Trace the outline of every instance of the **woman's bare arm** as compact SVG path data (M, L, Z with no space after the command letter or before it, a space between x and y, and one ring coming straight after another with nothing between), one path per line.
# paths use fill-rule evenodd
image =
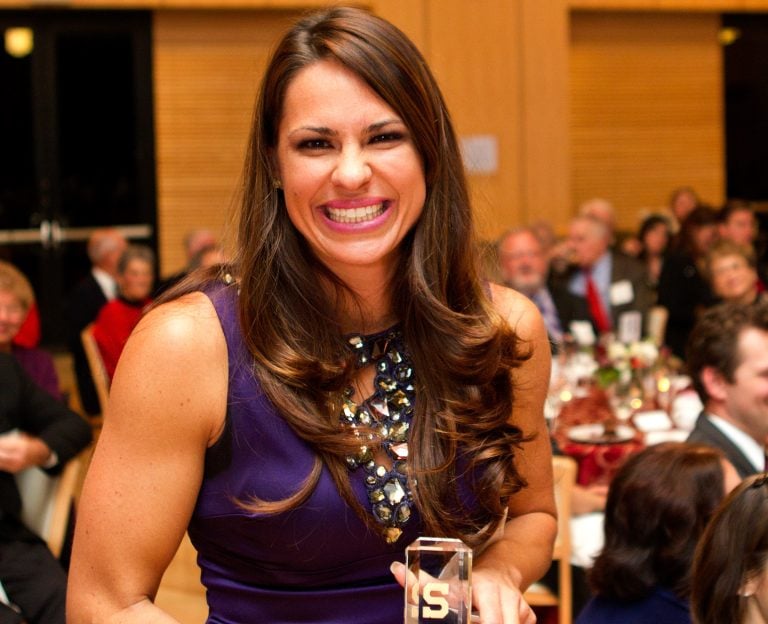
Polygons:
M119 361L101 434L80 500L68 589L67 621L73 624L84 622L174 622L152 604L158 585L185 532L201 483L205 450L222 431L225 416L228 372L226 343L214 309L205 294L196 293L152 310L135 329Z
M543 413L543 407L550 379L550 349L544 324L536 307L525 297L507 289L494 286L493 299L499 311L515 330L521 341L521 349L531 348L531 357L513 372L514 392L513 422L527 435L534 434L533 440L524 444L522 450L516 453L516 467L528 484L526 488L512 497L509 506L509 518L501 538L488 547L476 560L473 573L474 602L481 616L481 621L496 622L526 622L531 616L529 610L520 600L520 593L544 574L550 564L552 549L557 528L552 479L551 447Z
M475 558L472 577L472 600L481 624L533 624L535 616L522 597L522 592L533 582L542 576L549 566L557 527L552 474L551 447L543 413L543 406L550 378L550 349L545 328L539 312L528 299L511 290L492 284L494 305L514 329L521 340L521 349L531 349L531 357L513 372L514 404L511 419L527 436L533 434L533 438L516 455L516 467L529 485L514 496L509 505L509 520L487 548ZM406 570L404 564L394 563L391 570L401 584L405 583Z

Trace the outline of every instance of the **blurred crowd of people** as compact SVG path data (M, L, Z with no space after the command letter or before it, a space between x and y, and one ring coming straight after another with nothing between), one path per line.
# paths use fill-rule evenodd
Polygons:
M554 343L570 338L580 342L594 340L608 331L621 337L637 339L648 335L648 311L658 306L666 311L665 332L661 340L678 358L684 358L687 338L694 324L704 310L723 301L753 303L763 296L768 259L759 237L758 223L753 206L747 201L729 201L718 210L701 202L692 188L684 187L673 191L668 208L646 215L635 232L618 232L614 208L608 200L597 198L584 202L568 225L566 236L558 240L554 233L554 224L540 222L508 230L497 242L498 279L531 297L542 313Z
M81 281L73 285L63 307L68 329L68 348L72 354L77 388L64 392L51 353L41 346L40 318L32 285L27 277L10 262L0 261L0 449L0 542L4 543L0 557L0 622L14 624L25 622L65 623L66 559L57 560L47 548L45 542L24 524L21 515L21 499L14 475L35 465L53 476L92 441L91 427L86 418L101 411L81 339L81 332L90 324L106 370L111 378L130 334L153 300L182 280L190 271L223 262L224 256L216 237L208 230L194 230L184 240L187 262L183 270L155 285L156 267L154 252L146 245L130 244L118 230L111 228L95 229L87 242L87 252L92 268Z
M677 623L768 622L768 557L765 515L768 423L768 304L765 297L766 256L754 207L746 201L729 201L718 210L703 203L692 188L684 187L673 191L668 208L645 216L636 232L617 232L614 208L605 198L582 203L562 239L555 237L553 224L539 222L507 230L497 243L497 279L528 296L540 310L555 354L571 343L590 347L609 336L626 343L647 338L653 332L652 311L662 311L661 334L650 337L670 353L690 380L704 406L685 442L654 445L630 457L614 477L607 492L576 484L572 503L574 516L600 509L605 518L603 547L590 569L573 568L573 615L578 624L627 624L655 621Z

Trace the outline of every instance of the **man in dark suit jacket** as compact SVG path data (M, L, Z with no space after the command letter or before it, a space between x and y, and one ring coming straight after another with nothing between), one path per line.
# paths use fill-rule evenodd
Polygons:
M635 328L635 338L642 337L648 311L654 299L647 281L644 267L636 260L610 249L612 233L604 221L591 216L581 215L572 220L569 233L569 243L573 255L574 265L568 273L558 278L552 289L565 329L573 331L575 322L590 323L596 336L609 330L620 333L622 329L628 329L631 321ZM595 304L602 312L602 316L595 308ZM590 286L595 296L590 297Z
M757 466L751 463L742 451L737 442L732 441L720 428L713 423L712 416L704 410L699 416L694 427L686 441L691 443L702 444L719 449L736 469L737 472L742 479L750 475L763 470L764 466Z
M704 409L688 438L688 442L701 443L720 449L742 478L766 468L765 444L768 439L768 303L759 303L752 306L733 304L723 304L707 310L691 332L687 350L687 364L689 373L704 405Z
M126 240L117 230L110 228L101 228L94 231L89 238L87 249L92 268L88 275L76 285L69 295L66 307L68 346L73 356L75 372L81 404L86 413L93 415L100 413L99 402L82 344L80 335L83 329L96 318L101 308L118 294L115 279L119 257L127 246Z
M0 581L10 600L22 613L0 603L0 623L22 622L48 624L64 623L66 576L62 568L41 539L21 522L21 500L14 474L31 466L39 466L52 475L59 473L66 463L91 442L91 427L77 414L39 388L23 371L12 355L0 352Z

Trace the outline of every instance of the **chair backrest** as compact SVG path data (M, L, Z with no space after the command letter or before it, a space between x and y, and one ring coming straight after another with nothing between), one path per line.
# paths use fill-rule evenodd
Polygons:
M525 599L531 606L558 607L558 624L572 624L572 604L571 545L571 501L577 473L577 465L574 459L564 456L554 456L553 461L553 475L554 489L558 515L558 530L553 553L553 563L557 564L558 574L558 592L554 592L540 583L536 583L527 589L524 595Z
M558 532L555 544L553 559L557 560L564 558L570 559L571 549L571 538L570 523L572 514L571 509L571 501L577 473L577 463L573 458L565 456L554 456L553 461L553 477L556 502L558 513Z
M66 534L72 506L79 482L82 465L81 456L71 459L59 475L51 477L39 468L29 468L20 472L15 476L22 500L22 519L26 526L31 529L46 541L50 550L57 558L60 554Z
M571 565L571 521L572 513L571 508L573 491L577 474L577 463L573 458L565 456L554 456L553 461L553 476L555 495L558 514L558 530L553 553L553 561L557 561L558 565L559 591L558 602L559 624L569 624L572 620L572 605L573 599Z
M110 384L110 379L106 369L97 343L93 335L93 327L90 323L81 331L81 341L84 349L98 397L102 415L104 417L108 400Z

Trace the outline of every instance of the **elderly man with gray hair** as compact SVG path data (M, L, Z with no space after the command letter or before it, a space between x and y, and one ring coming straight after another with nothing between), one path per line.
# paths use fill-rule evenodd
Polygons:
M584 335L585 331L597 335L612 332L617 333L623 341L642 337L646 317L653 301L653 295L647 283L644 266L636 260L611 249L612 233L605 221L590 215L581 215L574 218L570 224L568 241L574 266L560 280L560 287L568 293L561 306L561 318L566 329L577 335Z
M533 301L541 313L553 348L563 340L563 329L558 309L557 296L548 288L549 260L544 246L532 227L521 226L507 231L497 242L497 252L500 274L506 285L522 293Z
M65 310L67 322L68 346L73 355L74 365L81 404L85 412L92 415L98 414L100 410L98 399L81 341L80 335L83 329L96 318L102 307L117 296L117 285L116 281L118 260L127 246L127 241L116 228L98 228L93 231L87 243L87 252L91 265L91 270L74 288L69 295Z

